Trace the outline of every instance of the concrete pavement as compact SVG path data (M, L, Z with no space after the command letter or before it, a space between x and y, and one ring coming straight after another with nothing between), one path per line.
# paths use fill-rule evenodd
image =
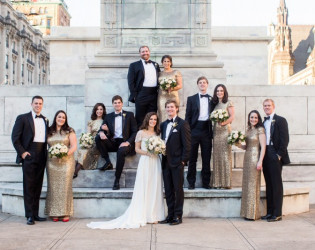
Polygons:
M44 222L38 222L33 226L28 226L24 217L14 216L0 212L0 250L19 249L74 249L78 250L83 249L148 249L157 250L179 249L183 250L187 249L191 250L196 249L315 249L315 205L311 205L310 212L297 215L291 215L285 216L281 222L271 223L264 221L246 221L240 218L208 218L204 219L200 218L184 218L183 224L177 226L161 225L148 225L139 229L119 230L93 230L86 227L86 224L92 221L99 221L102 219L82 219L72 218L69 223L48 221Z

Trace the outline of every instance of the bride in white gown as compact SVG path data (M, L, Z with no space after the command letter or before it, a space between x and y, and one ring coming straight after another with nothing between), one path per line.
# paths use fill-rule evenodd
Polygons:
M144 226L148 223L157 223L157 222L165 219L165 213L163 193L163 188L161 164L159 157L148 153L146 149L146 141L152 136L157 136L160 134L158 118L156 113L150 111L146 116L141 127L137 134L135 142L136 142L136 153L141 155L138 165L133 194L131 202L124 214L114 220L102 222L90 222L87 226L93 229L124 229L137 228Z

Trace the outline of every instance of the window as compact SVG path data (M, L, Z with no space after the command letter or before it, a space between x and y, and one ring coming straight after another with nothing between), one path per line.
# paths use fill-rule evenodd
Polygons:
M15 74L15 70L16 62L14 60L12 63L12 70L13 76Z
M41 19L41 26L45 26L45 20L43 19Z
M6 39L6 47L9 48L9 36L7 34Z
M44 10L41 6L39 9L39 13L42 14L44 14Z
M6 76L6 80L5 84L8 85L9 83L9 78L7 74Z
M10 68L9 67L9 57L10 56L6 55L6 69Z
M38 83L40 86L41 82L41 74L39 74L39 76L38 80L40 81Z
M30 14L36 14L36 12L34 8L32 7L30 10Z
M24 64L22 64L21 67L21 76L24 77Z
M12 43L12 49L15 50L15 46L16 44L14 40Z
M44 10L45 13L49 13L48 12L47 6Z
M22 58L24 58L24 46L22 44Z
M47 19L47 27L49 27L50 29L51 23L51 19Z

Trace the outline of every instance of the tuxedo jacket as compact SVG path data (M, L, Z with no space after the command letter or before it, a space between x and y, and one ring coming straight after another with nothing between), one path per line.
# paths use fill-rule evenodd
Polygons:
M140 60L130 64L128 72L128 84L130 92L129 102L135 103L136 98L139 92L141 91L145 77L145 72L143 64L141 60ZM157 79L157 92L158 90L158 75L160 71L160 69L158 63L152 61L151 63L154 65L156 71Z
M193 130L197 124L200 113L200 102L199 93L196 94L187 98L186 111L185 120L189 123L191 130ZM213 97L209 96L208 101L208 112L209 110L208 116L210 119L210 115L214 108L214 104L212 102L212 98ZM212 137L212 124L213 123L209 122L209 132L211 139Z
M162 157L162 167L165 168L167 163L171 167L176 167L183 164L181 163L184 162L186 166L186 164L190 157L191 143L191 139L190 128L188 122L182 119L177 116L169 134L169 136L166 145L166 155ZM165 140L166 134L167 123L165 120L160 126L162 139Z
M271 122L270 131L270 139L278 155L281 156L281 160L283 164L288 164L291 162L290 161L287 149L289 142L289 137L288 124L285 118L274 114L273 119Z
M126 111L122 110L122 133L123 139L125 142L129 142L132 148L132 150L134 150L135 144L135 139L137 132L137 124L133 113L131 112ZM113 139L115 132L115 112L114 112L107 114L104 119L103 124L107 124L109 131L107 134L108 138L111 140ZM101 129L100 131L107 132L105 131Z
M23 162L22 155L23 153L28 151L34 138L35 134L35 128L34 121L32 116L32 112L31 112L24 114L20 115L17 117L12 131L11 138L13 145L17 153L16 163L20 163ZM47 143L48 120L44 116L45 126L45 132L46 136L45 143ZM47 150L45 150L45 152L46 156L47 154ZM45 144L45 149L48 147Z

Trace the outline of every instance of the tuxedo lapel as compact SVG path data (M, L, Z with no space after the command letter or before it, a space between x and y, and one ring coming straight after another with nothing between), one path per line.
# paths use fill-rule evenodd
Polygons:
M167 123L165 121L163 124L163 133L162 131L163 135L163 138L161 139L165 140L166 136Z
M123 110L122 112L122 131L124 139L125 137L125 132L124 127L125 129L126 115L126 114Z
M112 133L114 136L115 132L115 112L113 112L110 117L110 124L112 128Z
M210 95L208 98L208 114L210 120L211 108L211 101L212 99Z
M145 77L145 72L143 64L141 59L140 58L139 65L142 72L143 80Z
M34 121L32 116L32 112L31 111L28 115L28 119L33 135L33 139L35 135L35 128Z
M200 101L199 94L197 94L195 98L195 102L197 105L198 113L198 117L200 114Z
M269 121L271 122L270 129L270 137L272 140L274 132L275 127L274 129L276 118L277 118L276 113L273 117L273 120Z
M173 131L175 128L176 126L177 128L178 122L178 116L177 116L173 124L169 133L169 134L168 138L167 143L170 141L170 137L172 136Z

